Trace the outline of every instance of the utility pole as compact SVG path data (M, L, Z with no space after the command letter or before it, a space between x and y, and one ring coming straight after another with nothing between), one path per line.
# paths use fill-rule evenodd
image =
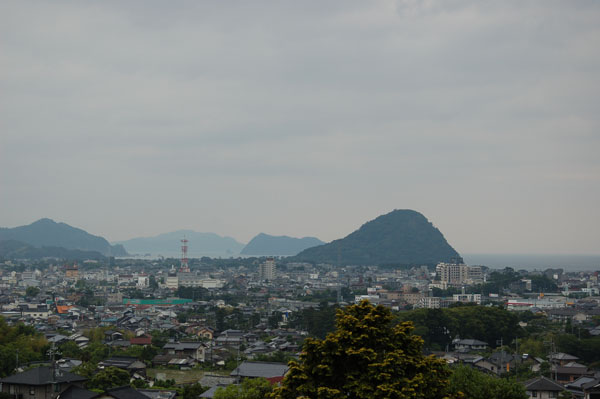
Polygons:
M50 348L47 353L50 357L51 361L51 365L52 379L51 381L53 389L53 392L58 393L60 388L57 381L56 380L60 375L55 359L55 355L61 353L56 349L54 341L51 348Z
M497 374L501 375L504 367L504 358L503 353L504 355L503 348L503 337L500 337L502 338L498 341L498 339L496 342L497 346L499 342L500 346L500 362L499 373Z

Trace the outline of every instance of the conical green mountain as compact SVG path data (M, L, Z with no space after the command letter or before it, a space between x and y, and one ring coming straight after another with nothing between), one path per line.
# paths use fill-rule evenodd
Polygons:
M293 260L346 265L432 265L459 257L458 253L450 246L440 231L420 213L412 210L395 210L366 223L357 230L342 239L335 240L328 244L309 248L299 253Z

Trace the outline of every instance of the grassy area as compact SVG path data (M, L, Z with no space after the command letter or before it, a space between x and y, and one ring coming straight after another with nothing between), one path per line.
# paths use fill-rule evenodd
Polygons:
M158 369L152 368L146 370L147 376L155 379L158 373L161 380L169 379L174 379L177 384L186 384L195 383L199 381L204 375L206 371L194 369L195 370L182 370L162 369ZM214 374L218 374L229 375L229 372L211 371L207 373Z

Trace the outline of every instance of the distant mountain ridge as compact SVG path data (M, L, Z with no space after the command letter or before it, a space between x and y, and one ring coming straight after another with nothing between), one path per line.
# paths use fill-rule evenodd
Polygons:
M32 259L53 258L73 260L103 260L107 258L99 252L95 251L88 251L73 249L67 249L63 247L48 247L46 246L38 248L26 243L14 240L0 240L0 258L9 259Z
M286 236L274 236L263 233L259 233L245 246L241 252L242 255L265 256L271 255L274 256L293 256L308 248L324 244L324 242L314 237L297 238Z
M343 265L433 265L439 262L449 261L460 256L448 243L440 231L420 213L412 210L395 210L364 224L358 229L344 238L332 241L331 243L306 249L293 258L294 260L335 264L339 262Z
M28 244L34 247L61 247L70 250L93 251L98 252L105 256L127 256L128 254L121 245L111 246L109 242L102 237L90 234L81 229L73 227L65 223L58 223L51 219L43 218L28 225L11 228L0 228L0 240L13 240Z
M118 242L115 243L122 245L129 253L145 255L144 254L171 256L179 256L181 249L181 239L185 238L189 241L188 246L188 257L215 256L231 256L238 255L245 245L230 237L223 237L213 233L204 233L191 230L179 230L173 232L160 234L152 237L140 237Z

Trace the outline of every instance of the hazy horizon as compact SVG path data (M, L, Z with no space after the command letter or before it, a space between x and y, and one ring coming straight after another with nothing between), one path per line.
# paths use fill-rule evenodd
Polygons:
M518 1L331 1L226 3L180 0L165 3L157 1L50 2L33 0L0 2L0 88L0 226L21 226L45 217L77 227L115 242L185 229L228 236L245 243L260 232L297 237L313 236L327 242L346 236L366 222L395 209L415 209L429 219L459 253L597 254L600 240L600 112L600 23L600 2Z

